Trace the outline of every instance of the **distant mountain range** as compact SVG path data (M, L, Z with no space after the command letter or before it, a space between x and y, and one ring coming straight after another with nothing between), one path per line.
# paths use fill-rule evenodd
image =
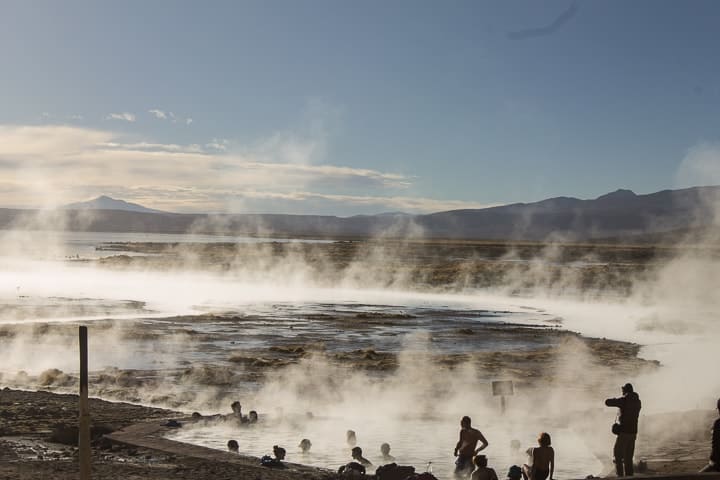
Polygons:
M665 238L680 238L690 233L718 231L716 208L720 206L720 186L711 186L662 191L645 195L637 195L629 190L618 190L591 200L559 197L532 203L519 203L483 209L454 210L423 215L396 213L347 217L307 215L261 214L181 214L164 212L104 196L89 201L67 205L57 210L0 209L0 228L43 229L62 229L74 231L223 234L277 236L308 236L330 238L371 237L382 235L389 237L419 237L445 239L535 241L636 240L640 242L658 242Z

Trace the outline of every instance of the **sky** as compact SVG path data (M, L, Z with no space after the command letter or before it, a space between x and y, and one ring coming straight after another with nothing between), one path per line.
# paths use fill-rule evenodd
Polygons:
M353 215L398 211L417 213L535 201L558 196L593 198L622 187L642 193L720 182L720 39L717 34L720 1L462 1L388 0L138 1L3 1L0 29L0 207L41 208L107 195L167 211Z

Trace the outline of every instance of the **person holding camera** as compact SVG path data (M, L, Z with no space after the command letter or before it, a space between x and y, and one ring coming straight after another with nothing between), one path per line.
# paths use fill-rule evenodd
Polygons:
M613 451L613 454L616 471L618 477L634 475L633 464L633 458L638 428L638 423L639 413L641 409L641 402L638 394L634 390L632 384L628 383L621 387L622 396L617 398L610 398L605 400L605 406L619 407L618 421L613 425L612 432L617 435Z

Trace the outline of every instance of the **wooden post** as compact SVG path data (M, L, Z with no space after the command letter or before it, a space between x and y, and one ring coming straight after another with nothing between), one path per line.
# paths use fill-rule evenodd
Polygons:
M79 404L79 458L80 480L90 480L91 451L90 440L90 417L88 395L88 357L87 326L79 326L79 333L80 359L80 381Z

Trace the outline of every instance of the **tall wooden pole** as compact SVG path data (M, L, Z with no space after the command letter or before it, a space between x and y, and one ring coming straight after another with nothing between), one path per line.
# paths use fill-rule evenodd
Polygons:
M79 333L80 357L80 384L79 407L79 458L80 480L90 480L91 451L90 440L90 417L88 395L88 353L87 326L79 326Z

